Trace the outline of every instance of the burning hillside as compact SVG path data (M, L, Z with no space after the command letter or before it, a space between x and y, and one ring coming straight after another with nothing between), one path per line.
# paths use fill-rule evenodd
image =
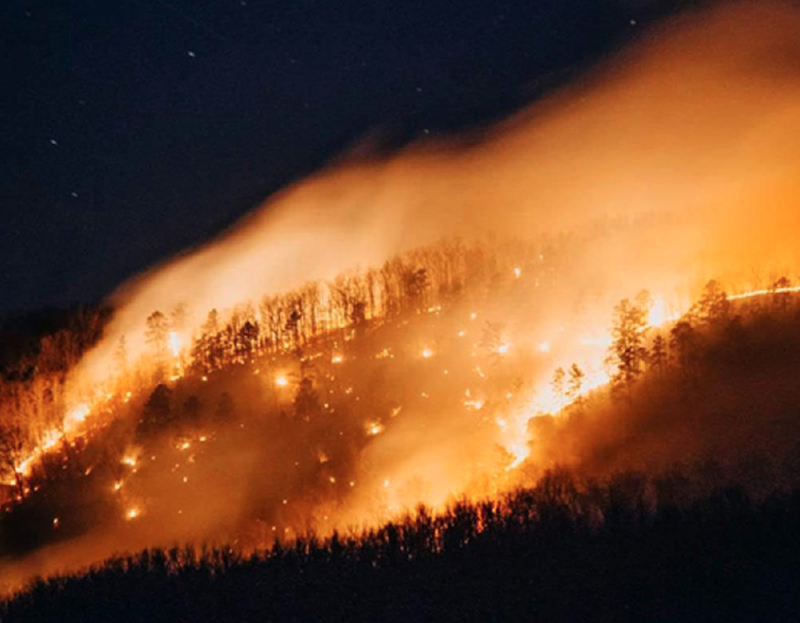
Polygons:
M377 524L421 504L440 509L453 499L494 497L560 463L592 475L674 461L694 462L725 454L736 463L755 434L767 452L789 453L779 438L733 423L725 445L707 442L715 428L727 426L715 409L737 409L732 393L712 372L732 344L757 352L757 318L778 317L772 334L792 335L797 287L781 275L797 274L799 101L795 71L772 71L775 59L798 58L799 12L786 4L740 5L679 16L587 79L513 119L476 144L421 144L382 162L342 165L286 190L224 236L125 285L112 297L113 317L105 324L92 313L40 341L36 353L19 359L2 384L3 549L20 557L0 579L11 587L37 573L85 565L120 550L183 542L230 543L245 552L313 531L320 534ZM708 416L711 427L664 423L682 404ZM780 366L762 384L770 395L783 385ZM679 383L688 393L677 403L666 399ZM742 375L752 397L763 381ZM696 385L716 388L705 402ZM660 420L642 405L661 404ZM686 448L687 430L696 434L697 444Z

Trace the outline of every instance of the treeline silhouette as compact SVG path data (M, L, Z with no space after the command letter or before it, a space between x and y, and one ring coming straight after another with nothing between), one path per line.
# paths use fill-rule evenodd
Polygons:
M125 410L120 397L127 391L149 392L160 383L188 374L199 376L281 353L294 353L301 359L304 351L327 340L344 338L346 333L380 325L384 320L417 313L467 297L484 299L511 285L514 267L525 267L527 285L544 289L553 277L555 264L568 240L502 241L490 237L482 240L449 239L393 257L378 269L353 270L328 282L310 282L295 291L258 297L228 310L210 310L200 330L188 335L187 317L190 311L182 304L171 310L153 310L141 323L148 349L140 358L132 361L124 335L120 340L108 368L116 378L115 399L104 405L105 422L115 417L115 411ZM0 501L21 501L38 485L63 478L63 469L73 472L65 430L67 408L68 375L88 349L97 343L112 313L110 309L85 307L71 312L21 315L7 319L0 327L0 343L0 474L15 485L0 484ZM19 465L32 449L49 443L55 455L37 464L30 477L20 472ZM188 344L177 354L171 352L170 333L179 332ZM50 437L59 436L57 445Z
M537 417L530 421L538 461L546 467L555 464L570 465L582 473L600 476L631 469L663 470L675 462L703 464L709 479L721 471L737 470L735 481L754 493L780 487L800 487L800 387L795 380L800 366L800 297L780 290L791 287L788 278L775 280L770 293L750 299L731 300L716 281L709 282L695 305L677 321L660 328L647 327L641 302L625 301L616 307L614 339L609 351L612 366L612 387L571 403L560 418Z
M414 516L356 536L335 535L325 541L307 537L246 556L228 548L151 549L109 560L83 574L39 581L1 607L2 621L193 621L561 621L788 621L800 615L800 542L796 537L800 522L800 490L778 491L755 502L742 487L729 486L698 495L706 486L696 471L687 469L669 478L649 477L641 473L620 473L605 482L583 481L562 470L547 473L534 488L521 489L497 501L457 504L437 516L420 507Z

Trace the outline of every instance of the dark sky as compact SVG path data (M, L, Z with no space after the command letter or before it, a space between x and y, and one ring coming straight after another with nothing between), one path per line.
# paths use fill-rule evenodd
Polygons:
M524 104L631 37L655 17L654 6L619 0L450 0L400 1L292 0L287 2L250 0L4 0L0 12L0 312L96 301L126 277L221 230L287 181L303 175L366 136L378 136L385 146L396 146L415 137L475 127Z

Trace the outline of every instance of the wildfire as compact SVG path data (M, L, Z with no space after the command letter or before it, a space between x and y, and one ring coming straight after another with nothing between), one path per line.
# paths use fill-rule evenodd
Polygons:
M426 347L422 350L421 354L423 358L428 359L434 356L434 353L430 348Z
M169 349L173 357L176 358L179 356L183 345L183 341L180 335L175 331L170 331L168 334Z
M134 507L129 509L128 509L125 515L126 519L130 521L135 519L139 517L140 515L140 511L138 508Z
M83 423L90 411L89 406L85 404L81 404L69 411L65 417L66 422L74 424L78 424Z
M381 433L384 429L380 423L376 422L372 422L367 424L367 433L371 436L375 436Z
M279 387L284 387L288 386L288 381L286 377L282 375L275 377L275 384Z
M727 298L732 301L741 300L763 296L781 294L800 293L800 286L789 286L785 287L782 287L770 289L762 289L750 291L734 295L729 295Z

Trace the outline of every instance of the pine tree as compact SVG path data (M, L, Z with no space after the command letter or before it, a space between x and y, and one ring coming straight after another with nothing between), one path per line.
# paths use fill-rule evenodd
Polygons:
M666 368L668 358L667 343L664 337L660 334L654 338L650 354L650 364L659 374L663 373Z
M643 344L649 328L647 321L647 309L642 305L634 304L628 299L623 299L614 309L615 322L612 331L612 341L606 363L614 369L612 380L615 386L623 386L627 388L642 374L649 353Z

